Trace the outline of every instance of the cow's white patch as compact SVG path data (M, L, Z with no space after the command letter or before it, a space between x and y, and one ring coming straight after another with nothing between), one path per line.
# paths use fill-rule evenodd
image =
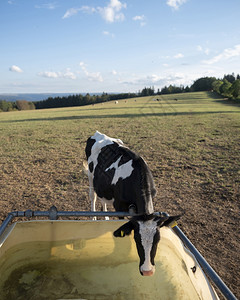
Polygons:
M123 145L123 142L119 139L117 139L111 138L97 131L96 132L91 138L96 140L96 141L93 145L91 150L91 154L88 159L88 163L89 165L92 161L93 163L93 174L97 164L97 160L102 148L115 142L121 145Z
M152 197L150 197L150 200L146 202L146 213L148 214L152 214L154 211L152 199Z
M157 222L152 220L148 220L150 221L138 221L139 225L139 233L141 237L141 240L145 255L145 259L143 264L141 267L141 271L149 271L154 269L154 267L151 263L151 259L150 255L153 244L153 239L156 232L157 226Z
M132 164L132 160L131 160L126 163L119 166L118 165L120 161L122 156L108 168L104 171L107 171L113 168L115 169L114 177L113 178L111 184L116 184L120 178L124 179L128 177L132 174L133 169Z
M98 198L101 202L103 206L106 205L113 205L114 199L109 200L107 199L98 197ZM103 210L106 211L108 210Z
M105 170L107 172L109 170L113 168L117 169L118 167L118 165L122 157L122 156L118 158L116 162L115 160L115 162L111 164L112 165Z

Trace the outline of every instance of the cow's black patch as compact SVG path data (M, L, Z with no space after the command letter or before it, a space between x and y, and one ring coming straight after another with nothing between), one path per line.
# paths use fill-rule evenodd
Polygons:
M132 222L143 221L143 222L155 219L156 218L154 214L145 214L141 215L132 217Z
M139 226L137 222L135 223L134 234L134 238L137 248L138 253L140 260L139 266L140 266L144 263L145 259L145 252L142 244L140 232L139 234Z
M153 265L155 265L154 261L155 255L156 257L157 247L160 240L160 232L158 228L157 227L156 231L155 235L154 235L152 247L150 254L150 258L152 266Z
M128 161L132 159L132 160L136 160L140 158L139 157L136 153L133 152L129 149L125 147L120 146L119 148L119 152L120 151L122 156L118 165L119 166L120 166L127 163Z
M110 167L113 163L117 161L121 155L120 145L114 142L115 143L106 146L102 148L100 154L99 152L98 161L98 166L101 167L102 170L105 170Z
M89 165L89 170L92 174L93 171L93 169L94 165L93 162L90 162Z
M92 146L93 146L96 141L95 139L90 138L87 140L87 144L85 150L86 155L87 159L88 161L88 159L91 155Z

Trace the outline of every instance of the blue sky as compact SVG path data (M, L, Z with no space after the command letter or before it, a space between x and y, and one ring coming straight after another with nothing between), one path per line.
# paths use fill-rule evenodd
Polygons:
M98 92L136 92L146 87L153 86L157 89L170 84L181 85L190 85L195 79L205 76L223 77L224 74L235 73L240 73L240 0L91 0L27 0L0 0L0 93L55 93L67 92L71 93Z

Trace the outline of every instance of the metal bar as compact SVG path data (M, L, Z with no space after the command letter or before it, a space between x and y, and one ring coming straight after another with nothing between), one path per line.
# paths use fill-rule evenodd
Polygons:
M0 238L1 236L10 222L15 218L15 214L13 213L9 213L5 220L3 221L0 227Z
M34 211L30 210L22 211L16 211L9 213L9 215L13 215L15 217L25 217L29 218L34 217L47 217L51 219L51 220L55 220L59 217L95 217L93 216L100 217L128 217L139 216L135 212L130 210L129 212L115 212L117 211L112 212L106 211L108 212L90 211L58 211L56 207L52 206L48 211ZM165 215L165 213L161 212L157 212L153 214L157 216ZM6 222L6 219L2 224Z
M90 212L82 211L75 211L77 212L71 211L67 211L69 212L63 211L58 211L58 214L56 214L60 217L68 216L77 217L81 217L83 216L88 217L92 217L96 216L101 217L124 217L133 216L127 212L100 212L88 211Z
M128 212L110 212L88 211L57 211L56 207L52 206L48 211L34 211L30 210L22 211L16 211L9 213L5 220L2 223L0 227L0 236L2 235L6 228L15 217L24 217L28 218L37 217L46 217L50 219L51 220L57 220L58 217L111 217L129 217L133 216L133 214Z
M57 211L57 216L60 217L91 217L95 216L104 217L106 216L111 217L129 217L133 216L133 215L127 212L109 212L89 211ZM33 211L29 210L27 211L18 211L8 214L11 215L15 215L12 217L25 217L29 218L34 217L49 217L50 215L50 211ZM6 221L5 219L2 224Z
M100 217L128 217L132 216L130 213L126 212L108 212L90 211L57 211L56 214L56 218L49 218L53 220L58 218L59 217L95 217L93 216ZM33 211L32 217L50 217L50 212L48 211Z
M106 217L104 216L113 217L128 217L133 216L127 212L108 212L90 211L57 211L56 213L56 217L95 217L93 216L100 217ZM50 217L50 211L33 211L32 214L33 217Z
M182 241L186 247L190 250L197 260L205 272L219 289L224 297L228 300L238 300L235 296L225 284L222 280L205 259L190 241L181 230L178 226L173 227L173 229L177 235Z

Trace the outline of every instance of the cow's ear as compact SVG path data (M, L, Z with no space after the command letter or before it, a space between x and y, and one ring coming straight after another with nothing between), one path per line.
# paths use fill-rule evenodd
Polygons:
M114 231L113 235L116 237L124 237L126 235L130 235L130 234L134 227L132 222L130 221L126 223L119 228L115 231Z
M180 220L181 215L176 215L178 216L169 216L159 217L157 221L157 223L159 227L168 226L173 222L178 220L179 218Z

